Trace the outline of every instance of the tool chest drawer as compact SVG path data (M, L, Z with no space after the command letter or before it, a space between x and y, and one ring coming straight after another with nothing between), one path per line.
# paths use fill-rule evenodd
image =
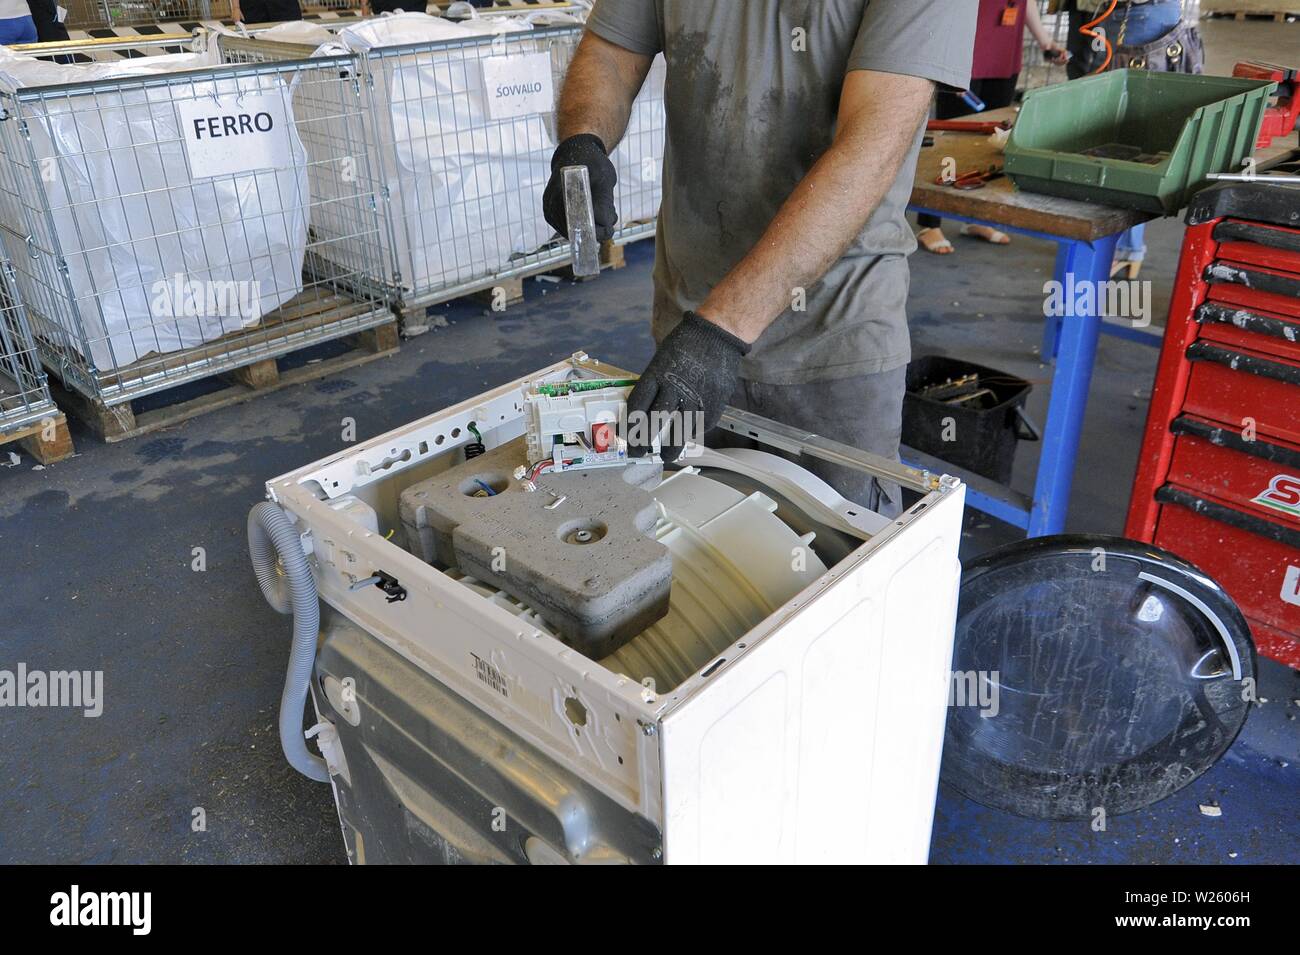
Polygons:
M1248 349L1300 362L1300 316L1293 316L1264 309L1229 305L1217 302L1206 302L1197 309L1196 320L1200 326L1198 338L1231 347Z
M1300 444L1300 361L1293 361L1242 348L1229 348L1202 339L1187 348L1186 356L1192 363L1182 410L1199 416L1213 419L1239 429L1252 421L1259 434Z
M1217 302L1248 309L1260 309L1300 318L1300 299L1294 297L1233 284L1215 284L1209 286L1206 299L1212 302Z
M1257 437L1252 440L1243 437L1241 431L1183 414L1170 427L1176 438L1167 481L1187 490L1215 497L1267 520L1300 529L1300 446L1280 443Z
M1213 236L1218 245L1218 258L1234 260L1246 265L1252 265L1300 274L1300 230L1234 220L1225 220L1214 227Z
M1254 628L1256 641L1264 652L1288 649L1284 639L1289 634L1300 634L1300 530L1275 525L1206 495L1167 485L1155 494L1160 507L1153 544L1193 558L1197 566L1222 585L1253 624L1257 622L1281 634L1272 634L1273 647L1264 647L1258 628Z
M1212 263L1207 269L1205 278L1211 283L1237 285L1250 290L1293 299L1300 301L1300 275L1293 272L1270 269L1235 261L1219 259Z

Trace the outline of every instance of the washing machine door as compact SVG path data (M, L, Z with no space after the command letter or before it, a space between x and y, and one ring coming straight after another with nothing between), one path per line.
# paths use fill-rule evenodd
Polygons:
M1022 541L987 553L964 567L954 650L953 679L943 763L943 780L974 801L1021 815L1044 819L1093 819L1143 808L1184 787L1211 767L1237 737L1254 696L1255 653L1246 621L1232 600L1215 582L1186 561L1156 547L1119 538L1065 535Z

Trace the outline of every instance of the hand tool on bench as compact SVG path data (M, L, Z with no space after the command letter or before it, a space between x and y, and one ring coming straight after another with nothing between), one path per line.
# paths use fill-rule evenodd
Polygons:
M1009 130L1013 124L1006 120L996 121L945 120L932 119L927 122L926 131L974 132L989 135L999 130Z
M989 182L1002 177L1005 169L1000 165L994 164L989 166L970 170L951 178L941 175L934 180L937 185L947 185L960 190L972 190L982 188Z

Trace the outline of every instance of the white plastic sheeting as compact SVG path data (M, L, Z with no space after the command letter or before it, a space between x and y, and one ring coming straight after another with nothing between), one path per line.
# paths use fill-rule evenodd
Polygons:
M192 179L181 134L177 102L210 97L221 101L254 93L282 97L285 118L293 119L290 88L279 75L191 79L147 88L107 85L20 105L30 139L30 154L0 157L36 172L15 180L12 167L1 208L8 257L23 263L29 251L21 236L46 234L45 225L29 221L41 215L41 203L28 192L43 187L56 241L67 266L67 287L60 287L56 266L43 272L64 306L46 308L42 317L65 326L70 344L101 371L121 367L147 355L191 347L258 323L263 315L300 293L307 235L308 201L306 153L291 121L287 125L289 152L278 167L205 179ZM0 59L0 88L11 90L193 70L215 65L209 54L176 54L115 62L62 65L9 54ZM51 296L29 287L36 279L23 267L18 282L29 305L46 306ZM19 141L9 135L2 140L12 150Z

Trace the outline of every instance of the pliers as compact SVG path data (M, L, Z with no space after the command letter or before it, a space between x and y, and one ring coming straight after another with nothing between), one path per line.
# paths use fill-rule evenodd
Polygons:
M968 171L950 179L942 175L935 179L935 183L939 185L947 185L960 190L972 190L982 188L989 182L1002 177L1005 169L1000 165L995 164L987 167Z

